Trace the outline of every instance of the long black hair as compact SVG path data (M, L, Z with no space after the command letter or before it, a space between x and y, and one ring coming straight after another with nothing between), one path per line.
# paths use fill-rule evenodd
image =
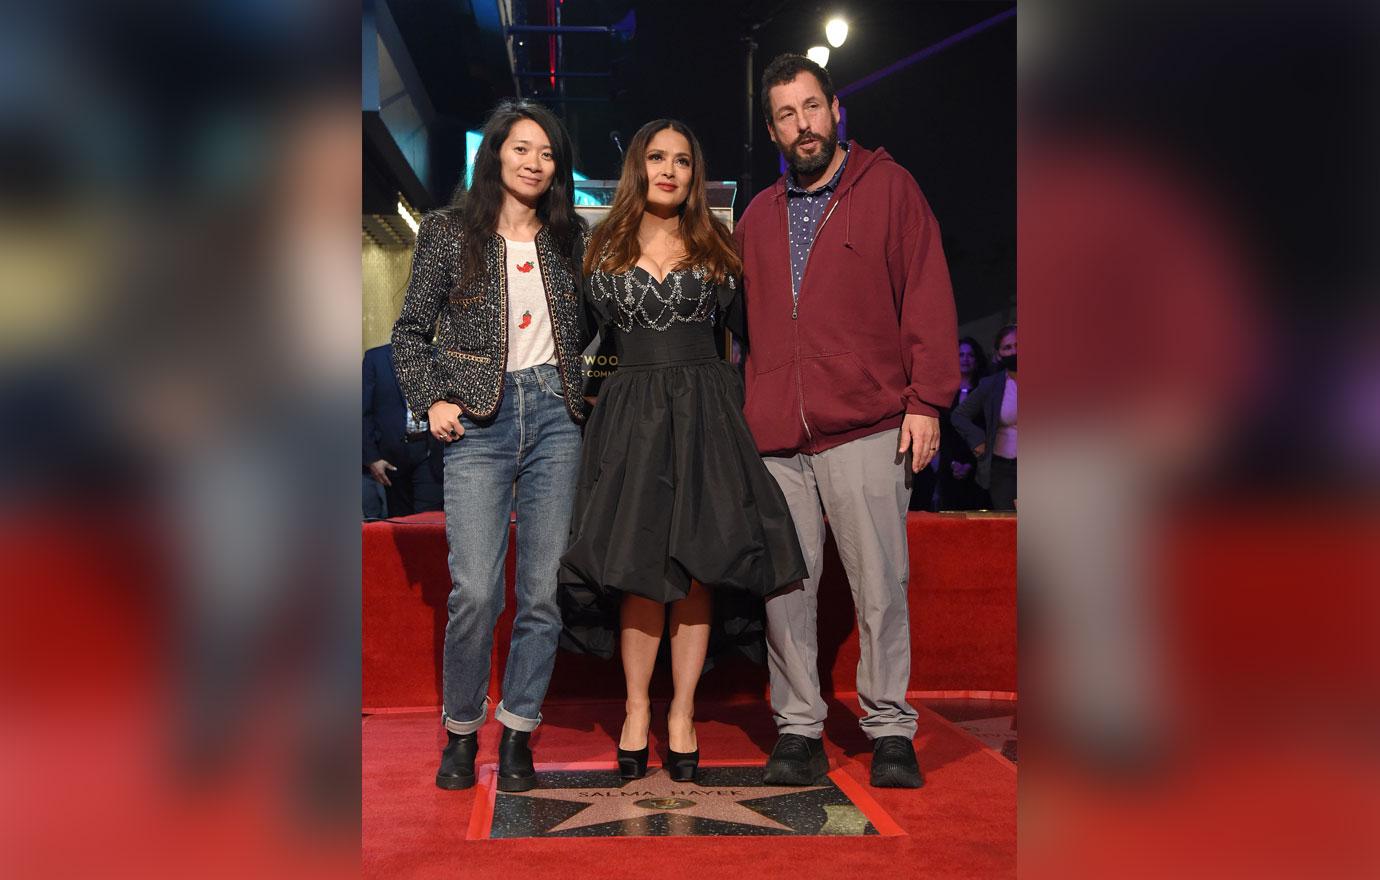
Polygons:
M958 345L968 344L973 353L974 361L973 379L978 380L987 376L991 365L987 355L981 344L973 336L965 336L959 340Z
M544 106L525 100L504 100L495 107L485 122L481 144L476 153L469 189L462 180L445 212L459 219L464 238L463 261L457 288L463 288L485 272L484 257L486 243L495 232L504 197L499 152L513 125L522 119L529 119L539 125L548 137L555 166L552 183L539 199L536 208L537 216L553 237L558 252L569 262L572 258L576 237L585 227L585 221L575 212L572 147L567 131L559 119Z

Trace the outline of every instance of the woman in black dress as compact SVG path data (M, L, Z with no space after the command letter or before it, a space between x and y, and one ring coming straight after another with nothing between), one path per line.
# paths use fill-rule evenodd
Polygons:
M563 558L566 611L619 604L619 642L627 688L626 716L618 746L620 772L629 779L646 773L651 708L648 689L669 606L674 695L668 712L669 771L676 780L693 780L699 756L693 725L694 694L708 648L713 588L738 590L758 599L805 576L806 569L784 497L760 460L741 413L744 392L738 372L716 355L715 330L725 326L744 337L738 296L741 262L729 232L708 210L704 162L699 144L684 123L659 119L642 127L631 141L610 215L593 233L584 260L586 305L591 318L616 341L620 369L604 383L586 431L569 547ZM605 653L577 635L565 642Z

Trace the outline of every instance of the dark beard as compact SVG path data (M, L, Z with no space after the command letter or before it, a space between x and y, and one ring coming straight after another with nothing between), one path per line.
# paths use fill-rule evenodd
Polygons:
M799 157L794 146L789 151L781 150L788 164L797 176L814 174L828 167L833 158L839 145L837 127L831 127L831 131L821 139L819 152L814 156L807 158Z

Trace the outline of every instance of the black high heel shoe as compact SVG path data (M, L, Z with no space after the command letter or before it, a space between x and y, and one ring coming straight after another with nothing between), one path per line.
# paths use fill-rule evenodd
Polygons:
M620 777L626 780L640 779L646 775L648 765L649 745L637 750L625 750L620 747L617 751L617 755Z
M697 747L694 751L687 753L668 751L668 758L666 766L671 779L678 782L694 782L696 777L700 755L700 751Z
M700 751L697 745L692 752L678 752L668 747L668 756L664 766L672 780L678 782L695 782L699 761ZM670 725L670 716L667 716L668 729ZM693 735L693 720L691 730Z
M626 750L621 747L621 732L617 751L617 758L620 776L624 780L641 779L647 774L650 742L648 730L647 743L641 749L633 750Z

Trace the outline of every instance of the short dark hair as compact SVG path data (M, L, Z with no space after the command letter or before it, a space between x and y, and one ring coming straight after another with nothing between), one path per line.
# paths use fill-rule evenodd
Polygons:
M994 349L1000 348L1005 337L1015 332L1017 328L1016 324L1012 323L1004 326L998 331L994 339Z
M792 81L802 72L808 72L814 76L822 89L827 103L832 105L835 97L835 92L830 75L825 69L805 56L793 53L783 53L772 60L765 69L761 82L761 100L764 114L769 124L772 117L769 93L773 86L786 84Z

